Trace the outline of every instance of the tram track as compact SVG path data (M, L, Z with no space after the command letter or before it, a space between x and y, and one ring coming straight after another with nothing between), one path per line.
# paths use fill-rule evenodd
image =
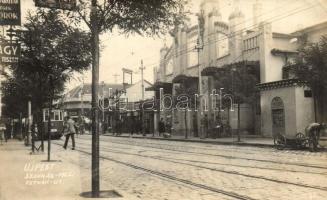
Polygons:
M327 175L327 171L326 173L310 172L297 170L291 170L283 168L283 169L272 168L270 167L248 166L244 165L228 164L216 162L210 162L195 160L184 159L174 158L168 157L170 158L165 157L165 159L180 161L184 161L194 163L207 164L216 165L229 166L243 168L248 168L265 170L276 171L281 172L281 171L285 172L300 173L314 174L321 175ZM125 150L128 149L132 150L132 148L128 148L124 147L125 148L119 147L115 147L111 146L110 148L106 147L104 148L111 149L109 148L117 149L121 149ZM136 154L132 154L135 155L147 157L144 155ZM150 152L148 151L140 151L143 152ZM157 152L161 152L159 151L154 151ZM152 150L151 152L153 152Z
M327 191L327 187L316 186L314 185L310 185L302 183L298 183L280 180L272 178L261 176L247 174L235 171L224 170L198 165L187 163L180 162L170 158L164 158L156 156L139 155L139 154L132 153L121 151L113 150L107 147L103 147L101 151L107 152L128 155L141 157L158 160L162 161L169 162L176 164L184 165L197 168L204 169L217 172L224 173L232 175L241 176L248 178L257 179L277 183L296 186L298 187L314 189L318 190ZM84 143L83 143L83 145L88 145ZM109 158L107 157L102 157L105 158Z
M146 148L157 149L163 150L176 152L180 153L184 153L196 155L206 156L221 157L223 158L237 160L235 159L243 160L260 162L277 164L286 165L296 166L313 168L322 169L327 169L327 166L314 165L303 163L282 162L269 160L261 159L248 158L233 156L224 155L220 154L202 153L198 152L173 149L165 148L161 148L157 146L150 146L146 144L149 144L158 145L154 143L142 143L142 145L136 145L138 144L120 142L112 141L101 141L101 142L117 144L122 145L129 145L133 146ZM85 140L89 141L90 140L84 139L81 140Z
M229 147L228 150L238 153L243 153L246 151L247 154L251 154L255 155L257 152L257 150L252 149L255 147L243 146L236 146L232 144L230 145L223 145L211 144L207 144L215 148L220 151L227 151L225 147ZM286 151L296 154L303 152L308 152L307 150L301 149L289 149ZM195 148L203 150L212 150L212 148L208 148L199 146L195 146L188 144L187 147L190 148ZM272 148L270 148L272 150L274 150L268 153L262 152L260 153L263 154L271 156L271 154L279 153L282 151ZM176 145L170 144L165 144L165 146L169 146L176 147ZM270 149L269 148L263 147L257 146L254 148L259 148L268 149ZM180 141L169 141L172 142L182 142ZM123 139L127 137L119 137ZM221 148L216 148L219 146L221 146ZM139 138L137 137L130 137L133 138ZM157 144L155 143L149 143L152 144ZM110 137L115 137L113 136L109 136ZM148 138L144 138L145 140ZM241 149L238 147L242 147ZM310 155L314 155L316 154L312 154ZM109 137L107 136L105 136L105 137Z
M237 199L242 200L260 200L248 196L239 194L231 191L228 191L208 186L203 184L197 183L194 182L189 180L180 178L160 172L146 168L130 163L100 155L99 157L102 159L114 162L134 169L149 173L149 174L157 176L173 181L181 183L201 189L220 194ZM91 156L91 153L81 149L76 149L74 150ZM52 143L60 146L62 145L60 144L56 143Z

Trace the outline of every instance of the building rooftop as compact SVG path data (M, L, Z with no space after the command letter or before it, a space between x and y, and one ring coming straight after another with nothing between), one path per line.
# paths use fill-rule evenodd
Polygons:
M90 83L88 83L86 84L77 86L71 90L66 94L65 93L66 98L79 98L80 93L81 94L86 95L91 95L92 88ZM110 87L112 92L113 92L117 90L122 90L123 88L123 84L117 84L105 83L105 85L103 86L101 83L99 86L99 95L102 95L102 87L104 87L104 95L108 95L109 89Z
M327 21L325 21L320 23L307 27L306 27L302 29L296 31L290 34L295 35L303 33L306 33L321 29L327 27Z

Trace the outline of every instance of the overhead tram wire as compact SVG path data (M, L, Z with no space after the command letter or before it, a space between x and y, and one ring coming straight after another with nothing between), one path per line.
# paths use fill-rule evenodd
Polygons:
M283 8L289 3L287 3L283 4L283 5L268 11L262 14L257 16L258 17L260 17L272 12L281 9L279 8ZM236 28L234 27L244 24L248 21L252 21L255 17L252 17L248 19L243 22L236 24L232 26L229 27L232 28L230 27L234 28ZM216 32L212 33L210 33L204 36L206 37L216 34ZM195 42L198 40L191 40L193 41L189 41L191 42ZM300 0L296 0L295 2L299 1ZM250 26L252 26L256 25L254 24L252 25ZM299 6L298 8L300 8Z
M237 61L237 60L243 56L243 54L237 57L232 60L232 63ZM249 57L252 56L252 54L253 56L256 51L253 51L249 54L245 56ZM157 64L158 63L154 63L150 65L146 65L146 67L156 66ZM204 64L205 63L200 63L200 65ZM244 58L241 60L246 60Z
M318 5L318 3L317 3L307 7L305 7L301 6L289 11L285 11L288 12L283 14L282 15L286 15L281 17L281 15L275 16L272 17L267 19L268 20L272 20L270 19L278 18L277 19L270 21L269 21L265 23L269 23L277 21L283 19L287 17L312 8ZM205 46L209 44L216 43L220 41L225 40L231 37L231 35L234 35L243 34L243 32L252 28L256 28L259 27L260 23L258 23L244 28L238 31L229 33L229 35L224 37L217 40L212 41L204 43L203 46ZM189 48L185 50L185 49L171 55L175 57L186 54L194 50L194 47L191 47ZM192 42L194 42L194 40L187 43L185 44L188 44ZM149 67L154 65L149 65L151 66L146 66ZM213 34L217 34L215 33L210 33ZM158 64L159 63L155 64L158 65ZM303 9L300 9L301 8Z
M281 6L280 6L277 8L272 9L262 14L257 16L258 17L260 17L272 12L281 9L279 8L283 8L289 3L286 3ZM235 27L239 25L245 24L246 22L251 20L251 21L255 18L254 17L250 18L241 23L236 24L230 27ZM197 41L197 39L189 41L185 45L190 44ZM204 36L206 37L216 34L216 32L215 32L213 33L211 33ZM227 5L221 8L221 9L225 8L229 5ZM122 60L126 60L124 59L128 57L129 56L127 56ZM110 38L106 40L103 41L106 41L110 39L112 38ZM300 1L298 0L294 1L296 2ZM155 57L153 56L148 56L151 57ZM256 24L251 25L253 26ZM141 48L143 49L147 48L145 47L146 48ZM182 51L184 51L183 49ZM125 61L121 61L123 62Z
M258 16L259 17L267 14L284 7L288 3L286 3L281 6L277 8L275 8ZM261 23L257 23L250 26L244 28L238 31L248 30L253 27L253 28L257 28L260 24ZM232 28L233 28L239 25L245 24L248 21L253 20L254 17L253 17L249 19L244 21L244 22L236 24L232 26L229 27ZM303 7L303 5L300 6L292 10L287 11L286 10L284 14L288 14L289 12L294 11ZM203 37L207 37L216 34L216 32L211 33L207 34ZM197 41L197 39L193 40L192 40L186 43L186 45ZM270 18L266 19L266 20L270 19L281 16L279 14L278 16L274 16ZM232 32L228 34L230 35L233 34L237 34L237 32ZM222 40L227 39L228 37L224 38L220 39ZM185 51L184 49L177 53L180 53L181 51ZM295 0L298 1L300 0Z
M216 43L220 41L225 40L231 38L231 37L236 35L243 34L243 32L250 29L251 28L255 28L259 27L260 23L259 24L248 26L250 27L247 27L235 32L229 33L229 35L224 37L225 38L220 38L220 39L204 43L203 46L205 46L209 44ZM284 17L276 16L269 19L272 19L278 17L280 17L276 19L271 21L264 22L265 24L277 21L285 18L286 17L296 14L300 12L305 11L314 7L319 4L316 4L309 7L304 8L300 10L298 10L299 8L292 10L292 13L290 13L288 12L286 16L282 16ZM190 47L190 48L182 50L172 55L176 57L182 55L191 51L194 50L194 47ZM187 52L184 52L185 51Z
M271 21L265 23L269 23L277 21L285 18L285 17L293 15L298 13L304 11L308 10L316 6L318 4L315 4L309 7L304 8L300 10L294 9L292 13L288 13L284 18L284 16ZM192 51L194 51L194 47L190 48L176 53L171 56L173 56L177 57L188 53ZM216 43L223 40L230 38L232 36L225 36L227 37L223 38L217 40L204 43L203 46L205 46L209 44ZM156 66L160 65L160 63L156 62L156 63L149 65L145 66L147 67ZM243 30L248 30L249 26L248 28L243 28L245 29L240 30L241 32L235 34L242 34L243 32ZM294 10L298 10L296 11L294 13ZM254 27L253 25L249 27ZM276 17L275 15L274 19Z

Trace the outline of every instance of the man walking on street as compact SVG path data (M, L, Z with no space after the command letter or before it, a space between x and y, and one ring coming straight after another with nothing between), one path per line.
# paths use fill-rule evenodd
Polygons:
M63 148L66 149L67 147L68 141L70 136L72 139L72 150L76 149L75 148L75 140L74 136L76 132L75 127L75 123L73 119L72 119L68 116L67 115L64 125L64 134L66 138L65 141Z

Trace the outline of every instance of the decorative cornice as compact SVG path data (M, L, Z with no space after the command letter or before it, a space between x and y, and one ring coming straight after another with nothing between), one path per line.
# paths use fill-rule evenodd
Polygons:
M295 87L299 87L304 84L305 84L305 82L301 80L297 79L286 79L282 80L271 82L264 83L258 84L256 86L258 90L262 91L267 90L271 90L279 88L292 87L297 86Z

